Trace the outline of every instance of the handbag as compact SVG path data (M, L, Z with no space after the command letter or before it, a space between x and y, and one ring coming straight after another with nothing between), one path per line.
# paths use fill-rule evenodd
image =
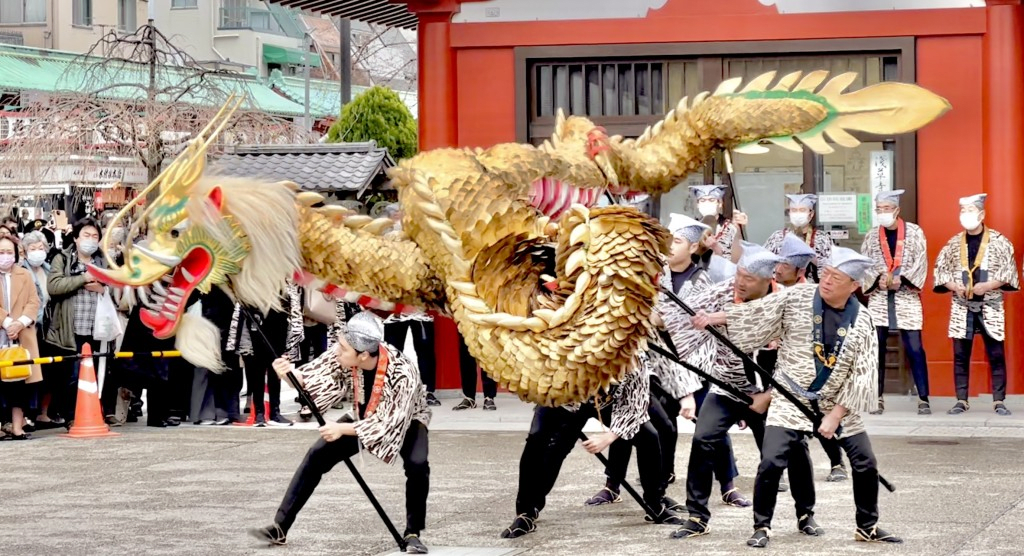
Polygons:
M308 287L304 289L303 312L304 317L322 324L332 325L336 322L337 314L337 301L327 294L313 287Z
M19 366L10 366L0 367L0 381L7 382L14 382L26 380L31 376L31 365L21 365ZM16 344L12 344L8 346L0 349L0 361L24 361L32 358L27 349Z

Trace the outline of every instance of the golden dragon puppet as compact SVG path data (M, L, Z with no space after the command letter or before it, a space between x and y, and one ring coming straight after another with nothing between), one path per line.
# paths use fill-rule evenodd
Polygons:
M89 270L109 284L137 290L146 305L141 318L160 338L178 334L178 348L195 363L214 366L220 354L209 354L211 327L192 327L183 308L191 292L222 285L240 302L264 311L276 306L285 283L301 270L325 283L396 304L435 310L453 318L471 353L487 373L525 401L553 405L584 400L608 388L630 369L651 332L650 318L670 234L657 221L628 206L593 207L604 192L666 193L703 165L717 148L754 153L763 139L787 149L832 152L826 136L837 146L852 147L859 143L850 131L887 135L913 132L949 110L948 101L916 85L886 82L844 94L857 75L816 73L764 74L742 86L740 79L727 80L714 92L683 100L661 121L633 140L609 136L585 117L558 117L554 135L541 146L510 143L483 149L448 148L426 151L402 162L389 173L403 210L402 232L388 234L389 221L355 214L337 206L324 206L318 194L296 193L292 184L203 176L205 150L232 112L228 106L146 191L160 191L134 224L147 226L147 241L125 247L125 266Z

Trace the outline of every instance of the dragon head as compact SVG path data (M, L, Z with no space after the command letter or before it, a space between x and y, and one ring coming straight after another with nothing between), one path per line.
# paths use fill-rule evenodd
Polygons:
M593 206L606 191L619 192L619 179L613 164L612 142L605 130L585 117L573 116L567 118L559 108L554 133L540 148L553 160L553 166L547 174L533 182L530 193L531 204L543 213L553 218L557 218L574 204L581 204L588 207Z
M159 339L175 335L183 318L186 304L193 292L208 293L213 286L223 286L239 301L264 311L280 306L280 293L299 265L294 188L237 178L203 177L206 150L233 111L231 100L205 130L142 192L111 222L118 222L151 191L160 191L137 218L127 237L133 238L144 225L147 230L146 240L125 246L123 267L108 259L108 269L91 266L87 270L102 282L135 295L144 306L139 317Z

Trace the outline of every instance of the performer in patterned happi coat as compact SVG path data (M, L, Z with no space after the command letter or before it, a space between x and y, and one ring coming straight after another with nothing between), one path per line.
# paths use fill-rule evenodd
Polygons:
M793 234L813 248L816 254L816 259L808 268L806 273L807 279L816 283L819 270L829 261L833 244L831 239L827 232L818 230L814 227L814 207L818 197L813 194L786 194L789 201L789 219L791 226L775 232L766 240L764 247L776 254L781 252L782 242L787 235Z
M291 370L301 384L314 375L321 376L331 365L326 358L334 357L340 367L354 376L357 421L329 423L319 429L321 438L311 447L294 475L278 510L273 524L249 532L255 537L273 544L285 544L288 530L324 475L340 462L359 453L359 445L386 463L392 464L398 456L403 460L406 477L406 501L407 523L405 532L406 552L411 553L427 553L427 548L418 537L425 526L427 499L429 490L428 427L431 414L426 402L426 390L414 365L396 348L385 343L383 323L370 312L361 312L352 317L340 335L333 352L329 351L302 368L295 369L286 358L274 361L274 369L282 378Z
M809 266L816 258L816 253L812 248L794 234L786 234L782 241L778 254L782 260L775 268L775 279L778 284L787 287L808 282L806 274Z
M681 415L686 419L693 419L696 407L695 394L702 390L702 382L695 374L655 353L648 353L651 364L649 416L652 424L657 431L661 447L663 483L666 488L675 481L674 464L678 436L677 417ZM661 277L660 286L685 298L691 290L708 286L707 272L694 262L696 248L709 229L707 225L680 214L671 214L668 228L674 237L667 266ZM625 478L633 444L620 438L609 447L606 486L585 502L588 507L620 502L620 485ZM652 319L660 331L660 338L651 338L660 345L672 344L669 333L664 330L666 319L674 323L682 321L689 323L689 317L662 294ZM665 506L674 511L683 509L682 505L666 495L663 500ZM735 468L730 447L722 456L726 465ZM731 483L731 479L723 479L722 484Z
M517 515L510 526L501 533L501 538L516 538L536 531L536 521L558 477L562 463L576 444L580 433L590 418L596 418L603 423L609 423L608 430L591 436L582 446L592 455L602 451L620 438L631 441L636 449L644 502L656 514L652 519L658 524L681 525L682 519L663 504L664 489L661 455L658 435L647 414L650 397L650 361L645 352L639 352L633 362L634 367L606 397L558 407L536 406L530 429L520 461L517 497L515 502Z
M959 414L969 410L968 394L970 362L974 336L981 334L991 369L994 409L998 415L1011 415L1005 405L1006 387L1006 368L1004 348L1005 316L1003 298L1003 291L1016 291L1019 286L1013 246L1009 239L984 224L986 193L960 198L960 223L966 229L951 238L939 253L934 270L934 291L940 293L952 292L953 296L948 331L949 337L953 339L954 357L954 374L957 402L947 413Z
M694 329L691 324L689 333L677 348L681 356L689 354L703 345L712 345L715 350L713 364L700 365L716 377L750 396L755 401L751 406L715 384L703 402L692 441L687 472L687 506L689 518L682 528L672 535L677 538L689 538L706 534L711 513L708 505L712 483L712 474L729 428L743 420L750 428L760 449L764 435L765 412L772 395L765 390L762 379L754 368L747 365L726 346L721 344L705 331ZM737 265L736 275L731 279L711 286L690 296L687 301L694 310L714 313L732 305L737 305L772 296L778 289L772 279L775 268L782 259L758 245L743 241L743 254ZM793 453L789 461L792 490L798 514L801 518L800 528L805 534L816 535L820 529L813 520L814 491L812 482L813 471L805 443L800 454ZM770 372L774 368L775 350L760 350L754 355L759 364ZM733 491L722 495L727 504Z
M783 286L788 287L807 282L806 277L807 268L814 259L816 255L813 249L793 234L788 234L784 237L780 250L780 257L784 260L775 269L776 281ZM819 436L818 439L830 462L830 471L825 481L832 482L844 481L849 478L842 458L842 451L836 439L826 439Z
M729 219L724 216L724 209L723 200L726 190L725 186L715 185L700 185L698 186L689 186L690 191L695 199L700 219L705 220L714 217L716 221L710 237L706 241L706 246L715 254L734 261L733 250L736 241L741 235L739 226L746 225L747 217L743 212L733 211L733 219Z
M885 410L883 397L886 362L886 344L890 328L899 330L904 348L907 353L918 394L918 414L931 414L926 356L922 341L923 312L921 301L921 292L928 274L926 239L920 227L901 218L899 200L904 190L889 191L876 194L876 213L880 226L872 229L866 234L860 252L875 261L875 266L868 270L862 289L869 297L868 306L878 331L879 350L878 373L879 407L874 413L880 414Z
M820 285L801 284L752 302L726 305L725 311L711 314L699 313L693 320L695 326L726 325L728 337L741 349L752 350L775 338L781 338L775 376L783 388L806 401L805 406L822 415L816 432L827 438L833 438L842 423L840 442L851 463L857 524L856 540L873 542L903 542L898 538L878 528L877 500L879 487L877 463L859 411L872 410L877 402L877 334L870 314L853 295L873 261L849 249L836 247L829 266L823 270ZM784 469L789 465L793 481L792 457L806 450L806 438L814 432L814 423L790 401L773 391L762 448L762 458L755 485L754 500L755 531L746 544L753 547L767 547L777 498L777 486Z

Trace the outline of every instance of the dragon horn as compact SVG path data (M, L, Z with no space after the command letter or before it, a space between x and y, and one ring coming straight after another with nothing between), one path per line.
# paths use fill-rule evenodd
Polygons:
M722 92L715 95L751 100L770 99L791 99L818 104L826 110L827 116L812 128L796 134L765 137L767 141L791 150L801 150L801 144L820 154L827 154L834 151L825 140L825 134L835 143L847 148L857 146L860 142L848 131L857 131L881 135L891 135L913 132L933 121L949 110L951 106L947 100L914 84L895 82L881 82L850 93L842 94L857 79L857 74L852 72L840 74L825 82L827 71L810 72L794 86L796 79L792 74L783 78L775 88L768 89L769 80L756 78L740 93ZM749 154L764 153L767 149L753 142L737 146L736 151Z

